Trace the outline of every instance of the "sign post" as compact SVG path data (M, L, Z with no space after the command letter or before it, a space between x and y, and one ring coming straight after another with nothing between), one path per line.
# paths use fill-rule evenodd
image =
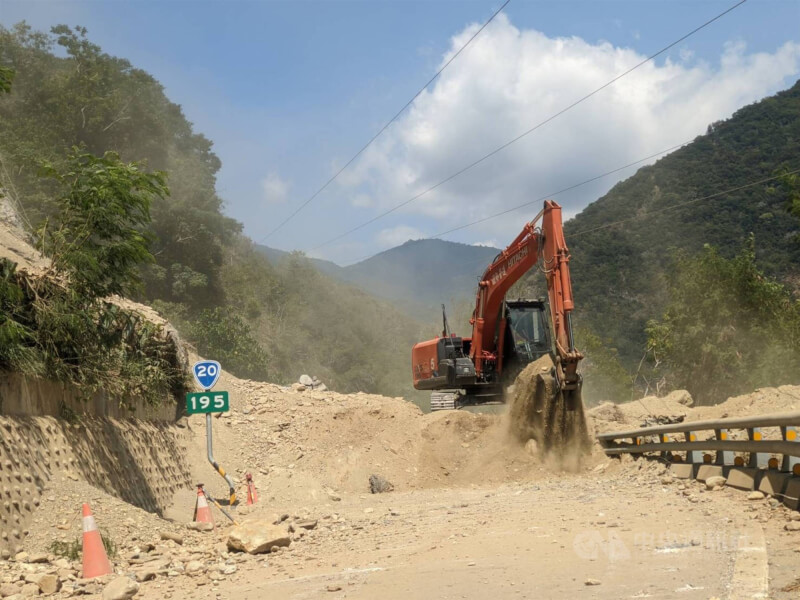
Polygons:
M212 423L211 419L212 413L221 413L230 410L228 391L211 391L221 375L221 367L218 361L205 360L195 363L192 370L195 380L204 391L187 393L186 400L186 408L187 414L198 414L203 412L206 416L207 438L207 456L210 463L214 468L226 481L229 487L230 499L230 505L234 504L236 500L235 487L233 482L222 467L216 462L213 453Z

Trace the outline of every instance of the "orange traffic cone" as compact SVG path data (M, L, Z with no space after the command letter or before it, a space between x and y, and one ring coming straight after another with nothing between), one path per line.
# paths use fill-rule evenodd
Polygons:
M247 483L247 505L251 505L256 503L258 499L256 489L252 477L251 473L246 473L245 475Z
M97 528L95 520L87 503L83 503L82 507L83 523L83 578L92 578L113 573L112 567L105 550L101 536Z
M214 523L210 508L207 501L203 488L203 484L197 484L197 497L194 518L194 522L205 522L213 524Z

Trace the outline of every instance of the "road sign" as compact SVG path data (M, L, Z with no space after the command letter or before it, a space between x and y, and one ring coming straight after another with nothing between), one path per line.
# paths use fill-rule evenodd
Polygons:
M200 392L188 393L186 397L187 414L227 412L229 409L229 396L227 391L217 391L215 392L208 391Z
M193 370L194 377L200 387L206 390L212 389L221 375L221 367L219 362L211 360L205 360L194 363Z

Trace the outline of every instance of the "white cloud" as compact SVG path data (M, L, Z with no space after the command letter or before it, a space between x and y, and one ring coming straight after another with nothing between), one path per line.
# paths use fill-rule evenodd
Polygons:
M470 245L481 247L499 248L502 246L494 239L489 240L474 242Z
M399 245L407 241L424 238L426 237L425 233L416 228L404 225L400 225L395 227L381 230L376 236L376 242L382 247L391 247Z
M261 182L262 194L264 201L268 204L279 204L284 203L287 199L290 185L288 181L282 179L277 173L271 172Z
M355 207L369 207L373 205L373 201L369 194L363 193L358 193L351 198L351 205Z
M741 42L725 44L717 65L695 60L687 47L675 52L675 58L647 64L481 164L392 214L393 223L419 214L445 229L527 202L702 134L710 123L730 116L736 109L792 84L800 69L800 43L787 42L773 53L749 53ZM629 48L616 47L607 42L591 43L577 37L552 38L534 30L520 30L501 14L411 107L337 183L348 195L367 194L374 200L371 211L384 210L414 196L515 137L643 60L645 56ZM514 212L467 231L477 239L510 240L540 207L537 203L526 212ZM634 168L601 182L555 198L572 215L617 181L634 173ZM455 36L443 63L478 29L474 24ZM401 226L379 232L377 239L405 241Z

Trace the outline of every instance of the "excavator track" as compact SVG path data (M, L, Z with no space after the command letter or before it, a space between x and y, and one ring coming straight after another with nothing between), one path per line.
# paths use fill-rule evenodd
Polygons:
M431 393L430 408L431 412L442 410L453 410L458 408L458 401L460 394L458 391L437 391Z

